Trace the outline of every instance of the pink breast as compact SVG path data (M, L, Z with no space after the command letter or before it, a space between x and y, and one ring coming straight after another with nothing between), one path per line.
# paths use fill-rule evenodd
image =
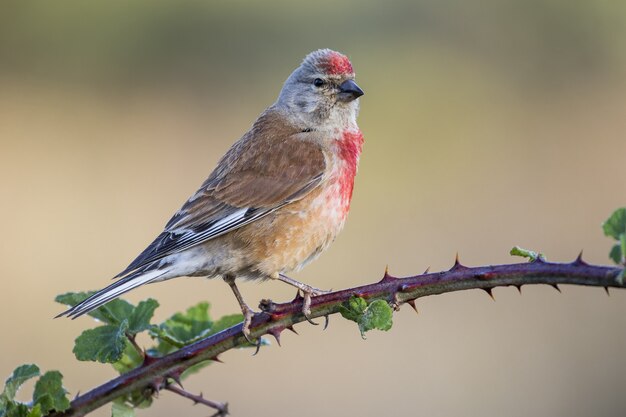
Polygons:
M344 132L341 139L337 143L338 149L339 163L337 179L338 187L337 191L338 195L334 196L339 204L344 219L350 207L350 203L353 191L354 181L358 167L358 163L364 140L362 133L358 130Z

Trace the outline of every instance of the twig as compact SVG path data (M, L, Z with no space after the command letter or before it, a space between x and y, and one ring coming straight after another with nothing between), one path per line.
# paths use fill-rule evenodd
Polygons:
M141 357L145 358L145 353L143 349L137 344L135 335L134 334L126 333L126 336L129 341L134 348Z
M165 390L166 389L188 399L192 400L196 404L200 403L214 409L218 411L214 416L224 416L228 415L228 403L224 403L212 401L207 399L203 397L202 393L198 395L193 394L183 389L176 386L170 384L166 386Z
M456 260L454 265L449 271L430 273L404 278L396 278L386 274L380 282L317 296L312 299L310 317L315 318L337 313L344 302L354 295L362 297L369 301L381 299L395 305L408 303L413 307L415 299L426 296L462 290L477 289L489 290L501 286L514 286L518 288L528 284L545 284L553 286L561 284L625 288L625 284L617 280L621 268L589 265L580 256L572 263L557 263L547 262L539 258L529 263L476 267L466 267ZM118 397L139 389L149 387L166 388L168 378L176 378L189 367L208 360L219 360L217 355L248 343L242 333L242 325L238 324L221 332L182 348L168 355L158 358L146 357L144 364L74 399L66 412L55 414L55 417L69 417L82 416ZM302 313L302 298L283 304L266 303L265 312L255 315L250 326L250 338L257 338L267 334L277 335L286 329L293 330L293 325L306 320Z

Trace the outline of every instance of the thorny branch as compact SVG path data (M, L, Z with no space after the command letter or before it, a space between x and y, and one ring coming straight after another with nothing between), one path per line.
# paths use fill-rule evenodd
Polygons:
M475 267L462 266L456 259L454 266L448 271L430 273L404 278L395 278L386 273L380 282L329 293L314 297L311 304L311 318L324 317L339 312L340 306L354 295L360 296L369 302L380 299L385 300L395 307L405 303L415 308L415 300L422 297L456 291L481 288L491 294L491 288L503 286L516 286L519 290L523 284L546 284L558 288L558 284L568 284L603 287L608 291L609 287L625 288L626 284L617 279L622 269L614 267L589 265L580 256L572 263L551 263L539 258L529 263ZM243 326L239 324L163 357L157 358L146 356L144 363L135 369L95 388L73 400L70 409L62 413L57 413L54 417L69 417L82 416L115 399L120 396L142 388L152 393L166 387L173 391L170 380L176 381L186 369L201 362L209 360L218 361L218 355L247 343L241 331ZM268 301L262 302L263 312L255 315L250 326L251 338L258 338L269 333L279 341L281 332L286 329L294 330L292 326L307 319L301 314L303 299L299 297L290 302L279 304Z
M202 394L196 395L190 393L181 388L177 387L173 385L169 384L165 389L175 393L191 400L196 404L200 403L218 411L213 416L224 416L228 415L228 404L212 401L208 399L204 398Z

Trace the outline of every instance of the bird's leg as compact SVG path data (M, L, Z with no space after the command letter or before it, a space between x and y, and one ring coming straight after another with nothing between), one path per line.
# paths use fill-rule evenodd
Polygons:
M330 291L318 289L293 279L287 276L282 274L278 274L277 276L273 277L279 280L297 288L303 292L304 298L302 312L308 322L315 325L319 324L315 322L310 318L311 311L310 310L311 301L312 297L330 292Z
M250 327L252 319L255 313L245 302L238 288L235 283L235 276L228 275L223 278L226 283L230 286L239 304L244 317L242 332L247 341L254 345L258 343L250 339Z

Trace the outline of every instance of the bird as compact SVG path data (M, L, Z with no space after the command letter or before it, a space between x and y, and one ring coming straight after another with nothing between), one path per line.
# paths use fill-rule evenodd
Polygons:
M250 342L250 324L255 313L245 302L234 280L278 280L293 286L304 294L302 313L310 321L311 298L326 292L286 276L293 271L297 271L316 258L329 247L343 227L349 211L359 159L364 143L363 135L358 126L359 98L365 93L356 83L352 64L346 55L330 49L321 49L309 53L284 83L276 101L263 111L247 132L231 146L203 184L168 221L162 233L121 272L114 277L116 281L58 315L76 318L93 310L129 291L142 285L184 276L192 276L223 279L231 287L244 317L242 332Z

